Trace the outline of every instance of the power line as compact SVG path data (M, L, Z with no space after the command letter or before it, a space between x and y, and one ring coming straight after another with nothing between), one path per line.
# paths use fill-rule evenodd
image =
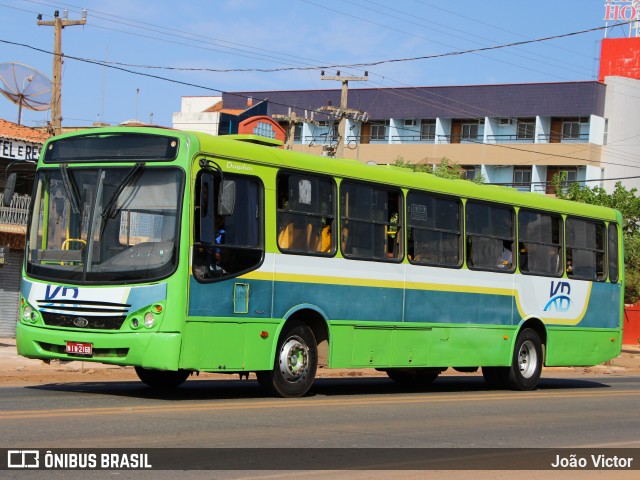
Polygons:
M180 67L134 64L119 62L103 62L112 65L135 68L186 71L198 71L218 73L233 73L256 72L267 73L289 71L298 71L343 68L360 68L385 64L425 60L447 57L457 56L486 51L496 50L549 41L617 27L631 23L632 22L623 22L613 25L597 27L579 31L527 40L498 45L462 50L430 55L411 57L380 60L368 62L341 64L333 64L306 66L296 66L272 68L227 68L223 69L204 67ZM97 61L93 59L83 59L81 60Z
M254 100L266 100L268 99L256 99L254 95L244 95L240 93L230 92L224 90L188 82L151 74L139 72L113 64L113 62L107 62L84 58L65 54L65 58L96 65L110 68L143 77L152 78L186 86L198 88L205 90L247 98L254 98ZM585 161L585 159L581 158L558 154L534 152L502 144L481 143L485 145L522 151L528 153L541 155L548 157L565 158L573 160ZM50 51L22 43L0 39L0 43L4 43L12 45L19 46L50 55L55 55L55 53ZM301 107L280 102L268 100L272 104L302 110L306 110L321 114L327 113L315 108ZM608 164L636 168L640 168L639 166L620 164L612 162L600 161L599 164ZM388 91L380 89L382 92ZM387 89L392 91L396 89ZM526 166L526 163L521 164Z

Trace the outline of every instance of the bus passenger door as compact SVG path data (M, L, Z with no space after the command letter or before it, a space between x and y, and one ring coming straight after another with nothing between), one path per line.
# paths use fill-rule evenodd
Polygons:
M194 243L192 247L192 266L190 280L188 319L185 334L183 352L183 368L189 367L206 370L243 370L248 366L247 357L259 357L261 345L259 333L265 328L260 322L269 318L271 311L271 281L260 280L260 276L250 273L261 266L264 260L263 221L263 185L255 178L243 175L224 174L224 180L219 173L203 170L197 177L194 199ZM256 339L258 345L248 343ZM224 194L220 192L224 181ZM229 198L223 202L224 195Z

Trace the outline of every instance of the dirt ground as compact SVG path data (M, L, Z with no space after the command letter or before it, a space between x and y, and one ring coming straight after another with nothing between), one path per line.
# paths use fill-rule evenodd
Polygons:
M48 364L40 360L28 359L17 355L15 339L9 338L0 338L0 385L8 386L59 383L117 381L137 381L138 379L133 368L78 361L64 362L52 361ZM610 375L615 376L640 375L640 345L624 345L621 355L604 364L592 367L550 367L544 369L543 376L562 375L572 376L593 375ZM369 369L344 370L338 369L318 369L317 378L355 376L386 376L385 373ZM197 379L213 380L218 379L230 379L228 375L202 374ZM468 373L459 373L449 368L441 375L471 375Z

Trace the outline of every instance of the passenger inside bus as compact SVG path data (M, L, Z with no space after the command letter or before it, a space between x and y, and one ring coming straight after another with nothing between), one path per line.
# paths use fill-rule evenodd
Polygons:
M512 263L512 254L509 242L503 240L502 252L498 260L498 265L497 263L498 268L507 269L511 269Z

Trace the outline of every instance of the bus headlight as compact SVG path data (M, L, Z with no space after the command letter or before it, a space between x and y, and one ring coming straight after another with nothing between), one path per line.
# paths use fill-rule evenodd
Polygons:
M26 306L23 311L23 319L29 322L31 322L34 320L35 314L31 306Z
M144 323L147 328L152 328L155 322L155 318L152 312L147 312L144 317Z

